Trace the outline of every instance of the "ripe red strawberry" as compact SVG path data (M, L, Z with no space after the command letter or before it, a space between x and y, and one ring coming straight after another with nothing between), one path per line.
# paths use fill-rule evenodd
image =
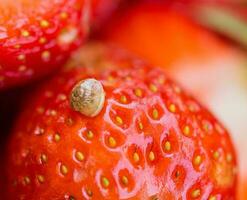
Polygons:
M247 150L246 142L247 138L247 126L246 122L247 114L247 107L246 76L244 76L246 69L246 55L237 48L208 30L204 29L196 24L190 19L181 13L181 4L178 10L174 7L152 3L148 4L140 4L122 13L120 18L113 17L112 24L107 31L107 40L127 49L147 60L152 64L162 67L175 79L181 83L185 88L189 90L201 101L210 107L221 119L230 130L232 134L237 148L237 152L239 159L239 174L240 184L244 189L240 190L239 200L247 199L244 193L246 187L244 182L246 182L247 172L246 168L247 162L246 156ZM225 22L220 21L224 24L229 24L229 19ZM224 32L221 26L217 26ZM234 29L240 33L239 29ZM225 32L231 33L230 30Z
M0 22L0 90L4 89L24 83L42 76L52 71L63 63L69 55L71 51L81 44L88 30L87 17L88 19L88 0L50 0L37 0L33 1L29 0L19 0L15 1L11 0L5 0L0 2L0 14L1 12Z
M212 200L227 199L235 199L236 175L236 158L231 140L227 132L213 116L195 100L184 92L160 70L149 66L140 60L133 58L120 50L96 45L86 48L76 55L80 58L75 60L60 74L33 93L17 122L8 146L6 173L7 177L6 188L8 199L98 199L165 199L169 200L178 199L208 199Z

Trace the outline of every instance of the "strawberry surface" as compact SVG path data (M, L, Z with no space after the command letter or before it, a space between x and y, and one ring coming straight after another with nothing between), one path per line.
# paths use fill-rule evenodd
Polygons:
M0 90L26 83L43 76L56 68L65 62L72 50L79 46L85 38L88 28L88 12L88 0L57 0L59 1L37 0L33 1L29 0L0 0L0 14L1 12L0 24Z
M65 68L61 73L43 85L31 95L18 119L8 144L8 152L6 156L6 192L8 199L116 199L208 199L212 200L227 199L235 199L236 187L236 159L232 142L225 128L202 106L166 76L163 71L129 55L125 52L109 46L102 46L98 44L83 48ZM105 100L102 109L96 117L89 117L73 110L70 97L79 97L73 92L78 82L89 78L97 80L103 87L105 95ZM95 101L86 101L90 104Z
M247 84L246 73L246 54L227 41L220 38L215 34L193 22L190 18L184 16L184 10L173 5L169 7L163 4L144 4L142 3L118 15L118 22L114 16L105 36L108 41L130 50L133 53L166 70L168 73L202 102L210 107L213 111L224 123L228 128L232 134L237 148L237 152L239 156L240 174L240 184L244 189L240 190L239 199L242 200L246 199L244 194L247 172L246 168L247 162L246 157L247 149L246 145L247 135L246 137L247 126L245 120L247 117L247 95L246 88ZM236 13L241 13L239 9Z

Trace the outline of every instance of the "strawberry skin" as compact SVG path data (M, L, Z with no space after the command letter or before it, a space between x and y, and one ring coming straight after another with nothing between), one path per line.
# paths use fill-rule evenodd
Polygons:
M212 200L227 199L235 199L236 181L236 159L233 145L228 133L214 117L194 99L184 92L159 69L149 66L144 62L110 46L102 46L98 44L83 48L68 65L65 70L39 88L32 94L18 119L9 142L6 157L6 198L11 199L101 199L197 199L208 199ZM87 78L94 78L102 84L105 92L105 102L101 111L96 117L88 117L72 109L69 101L72 89L78 82Z
M65 62L72 50L73 50L81 44L85 37L88 30L88 0L60 0L56 1L40 0L35 1L27 0L21 0L15 1L0 1L0 14L1 12L0 24L0 90L26 83L43 76L56 68Z

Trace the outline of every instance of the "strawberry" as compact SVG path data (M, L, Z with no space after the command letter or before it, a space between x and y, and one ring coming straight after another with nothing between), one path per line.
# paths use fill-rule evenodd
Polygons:
M226 41L220 38L212 32L199 26L181 12L181 5L179 5L179 11L175 5L169 6L162 4L144 4L142 3L119 14L116 21L116 16L112 18L111 24L105 34L104 39L127 49L149 61L152 64L160 66L164 69L175 79L188 90L192 92L196 98L211 108L217 116L219 116L230 130L235 141L239 158L240 174L240 182L246 182L247 173L246 168L247 163L246 156L247 150L246 143L247 137L246 133L247 129L247 125L245 121L247 117L247 107L246 76L242 76L246 73L246 54ZM240 200L246 199L244 193L245 189L244 184L241 184L244 189L240 190ZM237 32L242 33L239 29L230 28ZM224 32L223 26L218 25L222 31ZM228 19L223 25L230 23Z
M1 12L0 24L0 90L19 85L25 83L42 76L52 71L63 63L68 57L71 51L81 44L87 32L88 28L87 20L88 16L88 0L57 0L59 1L37 0L33 1L29 0L19 0L15 1L11 0L7 0L0 3L0 14Z
M109 46L102 46L98 44L94 46L88 46L75 55L75 59L59 74L32 93L18 119L9 142L6 157L6 193L7 199L114 199L197 199L235 199L236 175L236 158L231 140L227 132L219 122L203 107L196 100L185 93L179 86L169 79L163 71L148 65L144 62L129 55L125 52Z
M190 18L183 15L169 4L159 3L142 3L117 13L108 24L109 24L103 32L101 37L109 42L114 43L134 53L139 56L144 58L153 64L163 67L172 67L179 60L186 61L195 60L200 62L204 62L213 57L217 57L225 49L225 45L211 33L192 22Z

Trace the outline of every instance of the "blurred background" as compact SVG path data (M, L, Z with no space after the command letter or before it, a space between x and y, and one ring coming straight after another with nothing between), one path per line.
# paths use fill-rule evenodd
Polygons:
M99 39L127 49L134 54L145 59L150 63L158 66L167 71L168 74L203 103L207 107L223 122L231 134L235 144L239 160L239 200L247 200L247 194L247 76L247 0L241 0L154 0L130 1L124 0L93 0L92 19L94 25L91 29L91 39ZM15 116L18 112L20 105L25 99L25 94L33 88L18 88L13 90L0 93L0 99L1 147L3 152L5 141Z

